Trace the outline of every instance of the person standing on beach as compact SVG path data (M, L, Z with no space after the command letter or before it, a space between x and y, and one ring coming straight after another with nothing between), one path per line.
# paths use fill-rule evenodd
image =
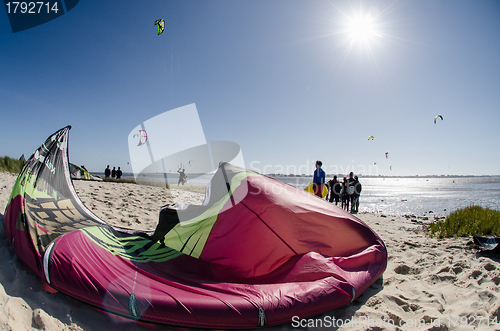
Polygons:
M183 186L185 183L186 176L185 174L185 170L184 168L181 168L177 171L180 175L179 174L178 187L181 182Z
M354 187L353 200L351 212L358 213L359 209L359 199L362 188L362 186L359 181L358 178L358 176L354 176Z
M109 178L111 173L111 171L109 167L110 167L108 164L104 172L106 178Z
M341 205L342 209L346 210L347 211L349 207L349 196L347 190L348 186L347 177L344 176L343 179L342 188L342 192L341 197L342 201Z
M348 199L350 199L351 205L351 212L355 211L354 210L354 206L355 190L355 181L353 172L350 172L348 180L348 185L347 190L349 195ZM348 206L346 210L349 210Z
M340 192L341 184L338 182L336 174L333 178L333 179L328 182L329 186L329 192L330 196L329 198L329 202L333 203L334 199L335 201L336 206L340 200Z
M328 202L331 196L331 194L330 189L332 180L328 180L325 185L329 188L327 189L329 189L327 194L325 198Z
M316 168L314 172L313 179L313 186L314 194L322 198L323 186L325 183L325 177L326 177L325 173L321 167L322 167L322 162L318 160L317 162L316 160Z
M122 175L122 171L119 166L118 169L116 172L116 178L119 179L120 179Z
M111 172L111 177L114 178L116 177L116 170L114 166Z

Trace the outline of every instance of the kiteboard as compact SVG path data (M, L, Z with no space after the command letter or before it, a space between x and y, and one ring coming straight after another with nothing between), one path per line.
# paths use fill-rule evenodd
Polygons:
M310 193L314 194L313 183L312 181L304 190ZM322 198L326 197L328 193L328 190L327 185L323 185Z

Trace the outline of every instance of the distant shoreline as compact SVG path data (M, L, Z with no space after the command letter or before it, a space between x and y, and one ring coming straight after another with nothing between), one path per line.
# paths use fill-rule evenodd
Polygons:
M364 178L465 178L488 177L500 177L500 175L410 175L406 176L398 175L371 175L355 174ZM294 175L272 174L267 174L265 175L273 178L286 177L290 178L291 177L314 177L311 175ZM339 177L350 176L347 174L326 174L327 178L335 176Z
M409 175L405 176L401 175L371 175L355 174L364 178L499 178L500 175ZM269 174L262 174L269 177L278 178L289 178L304 177L308 177L313 178L312 174L308 174L296 175L292 174L288 175L282 174L271 173ZM186 173L186 175L193 177L197 177L210 174L204 173ZM350 176L347 174L326 174L326 177L329 178L335 176L339 177ZM104 172L89 172L89 173L103 177L104 177ZM123 177L134 177L134 173L123 173ZM148 173L146 175L156 176L164 174L162 173ZM168 173L169 177L177 177L179 176Z

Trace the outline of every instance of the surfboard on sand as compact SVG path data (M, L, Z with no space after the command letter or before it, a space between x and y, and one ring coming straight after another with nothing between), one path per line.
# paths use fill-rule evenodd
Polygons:
M304 190L310 193L314 194L313 183L311 182ZM324 198L328 193L328 190L327 185L323 185L322 197Z

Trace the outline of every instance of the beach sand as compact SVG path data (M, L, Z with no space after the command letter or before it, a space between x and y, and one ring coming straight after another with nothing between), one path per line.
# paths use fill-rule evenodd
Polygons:
M433 220L415 216L408 217L361 213L356 216L369 225L385 242L389 255L388 265L383 277L378 280L354 302L344 307L307 319L297 319L290 323L272 327L266 330L338 330L468 330L474 327L478 330L500 330L500 326L492 325L495 318L500 321L500 298L498 287L500 280L500 259L480 253L473 247L471 238L444 239L440 240L425 236L423 226ZM0 252L2 256L0 268L0 330L186 330L188 329L135 322L109 314L52 290L26 268L13 252L5 236L2 223L0 227ZM74 186L83 203L99 217L114 225L152 232L156 226L159 208L174 201L201 205L205 194L173 189L170 196L168 191L162 188L122 183L75 181ZM0 173L0 212L2 217L16 177L5 173ZM338 325L347 320L352 322L339 328L332 325L333 320Z

